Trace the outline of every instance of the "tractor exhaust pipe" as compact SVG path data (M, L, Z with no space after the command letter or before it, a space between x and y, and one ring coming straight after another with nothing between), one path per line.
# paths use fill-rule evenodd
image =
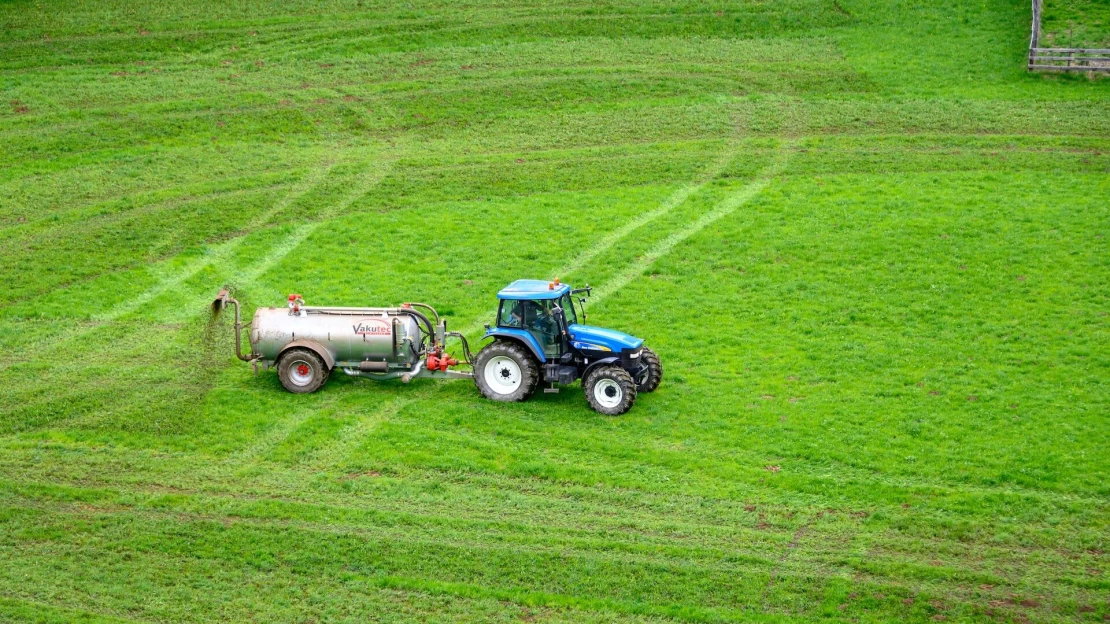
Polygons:
M220 290L216 297L211 304L213 315L217 315L225 308L229 305L234 305L235 310L234 315L234 323L235 345L236 356L243 361L252 362L255 358L254 354L244 355L241 348L241 331L243 326L240 315L240 306L238 301L230 296L229 289L225 288Z

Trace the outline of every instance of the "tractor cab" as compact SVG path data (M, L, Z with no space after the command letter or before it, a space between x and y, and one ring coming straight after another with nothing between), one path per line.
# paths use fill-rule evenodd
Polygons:
M567 325L578 324L569 286L537 280L517 280L498 293L499 307L497 318L497 327L521 338L535 351L541 362L563 355L562 325L557 317L556 309L560 310Z
M620 414L630 408L637 391L651 392L658 385L662 372L658 359L652 351L643 346L643 340L622 332L583 324L585 319L584 298L579 298L576 308L575 296L589 295L591 288L574 289L556 279L552 281L536 280L517 280L498 292L499 305L494 328L487 325L486 337L496 340L483 349L475 362L475 381L483 395L496 400L522 400L531 395L541 380L551 385L544 392L558 392L557 384L568 384L581 378L591 405L595 410L609 414Z

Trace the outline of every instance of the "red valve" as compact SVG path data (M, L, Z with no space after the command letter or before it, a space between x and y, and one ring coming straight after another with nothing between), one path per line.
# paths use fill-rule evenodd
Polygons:
M448 355L443 355L441 351L437 349L436 351L428 355L426 362L427 369L431 371L439 370L441 372L446 372L450 366L454 366L459 364L458 360Z
M288 299L289 305L292 309L293 313L299 313L300 306L304 303L302 295L293 293L288 295Z

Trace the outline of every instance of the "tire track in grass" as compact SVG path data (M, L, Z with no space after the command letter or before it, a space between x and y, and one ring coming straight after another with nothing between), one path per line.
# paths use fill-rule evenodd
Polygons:
M26 238L7 239L5 233L0 233L0 245L10 248L22 250L37 245L45 245L51 252L59 245L74 244L89 245L87 240L73 240L74 236L87 237L91 230L106 230L111 234L113 230L143 228L127 221L134 218L155 217L171 213L177 208L217 200L228 200L283 189L287 184L272 185L225 191L161 201L130 209L92 217L86 220L71 222L28 233ZM0 306L4 310L25 306L55 293L84 286L107 276L132 271L143 265L142 258L124 259L121 264L101 267L99 272L79 274L47 285L39 292L24 292L17 289L15 296L7 298ZM181 251L172 230L163 231L149 225L145 231L159 233L159 239L150 242L147 253L164 258L174 257L165 248L170 247ZM13 263L27 263L29 257L41 262L43 253L11 259ZM64 265L83 266L81 258L73 259L71 254L65 257ZM94 238L102 237L98 233ZM25 267L23 271L32 270Z
M177 287L213 263L225 261L249 234L264 226L272 217L292 204L319 184L333 168L334 163L328 162L308 175L281 200L273 205L270 209L254 218L246 227L247 233L216 247L212 252L194 260L166 276L149 289L131 298L118 303L107 311L91 317L92 324L82 324L70 331L65 331L45 341L45 347L54 346L95 331L103 324L117 321L122 317L133 312L157 297ZM0 371L22 359L0 359Z
M244 272L237 282L241 286L253 283L264 273L282 260L297 248L313 233L321 226L337 216L367 194L390 174L401 155L395 154L383 160L370 163L356 186L338 202L323 210L316 219L296 227L283 241L273 246L263 259Z
M706 227L731 214L762 192L784 169L792 151L793 142L788 142L781 145L771 164L766 168L752 181L720 202L709 212L703 215L687 227L670 235L595 291L591 296L591 302L596 303L618 291L640 276L660 258L668 254L677 246Z
M0 616L13 613L19 615L28 611L25 607L35 614L35 620L26 620L43 622L58 621L83 622L89 624L146 624L153 620L124 617L110 613L103 613L81 606L70 604L51 603L34 600L25 596L8 593L0 594Z
M558 270L554 275L561 276L569 275L579 270L600 254L608 250L634 231L655 220L669 213L720 175L736 155L738 147L735 141L730 140L714 162L700 175L692 181L676 190L661 203L656 209L643 213L609 234L580 254L569 263Z
M426 397L433 391L429 390L414 390L410 394L399 396L387 401L383 406L366 416L359 419L357 423L345 431L344 435L332 443L322 447L310 455L305 464L313 473L331 470L347 457L365 437L398 413L409 404Z
M796 551L802 539L809 533L813 523L813 519L808 519L795 530L791 540L783 549L769 574L768 579L761 592L759 602L761 611L767 613L771 607L770 603L771 594L777 584L781 582L788 573L791 554Z
M836 557L836 554L848 551L847 546L839 546L825 551L830 557L815 554L811 551L805 549L799 550L801 540L804 536L810 547L836 541L837 533L822 535L823 530L813 525L815 518L820 518L824 510L819 506L811 510L817 513L816 517L811 517L803 522L794 533L793 540L788 544L781 542L775 547L775 556L773 560L763 548L758 553L745 551L749 555L763 560L763 569L770 567L771 574L761 596L759 604L764 605L771 596L771 591L777 583L802 574L813 574L812 559L825 560ZM256 500L260 498L298 502L304 501L304 497L284 498L276 492L268 492L258 489L254 484L248 485L239 481L239 473L234 466L226 466L230 471L225 470L220 477L235 481L236 485L243 488L239 491L224 490L221 486L218 494L200 491L202 485L192 486L174 482L174 494L185 493L182 488L190 490L188 495L215 505L220 509L205 510L191 507L187 510L171 512L182 518L203 517L207 519L222 518L234 518L239 522L241 515L233 513L234 509L222 507L226 505L234 505L243 500ZM360 497L358 501L342 498L341 495L334 498L312 496L313 505L321 505L341 511L358 509L402 515L415 514L426 517L438 525L438 518L458 518L440 507L414 509L405 507L380 506ZM336 521L331 521L322 526L311 521L296 517L283 517L255 518L248 522L254 522L261 527L283 526L293 529L318 529L363 535L378 535L377 528L365 525L362 521L352 518ZM712 553L700 548L695 551L672 554L677 562L681 559L691 562L703 561L710 566L729 554L736 554L727 547L737 544L737 536L727 537L722 536L723 540L718 546L701 545L714 549ZM560 531L555 533L563 543L575 550L587 555L596 551L594 544L603 542L606 537L612 537L606 532L585 534L572 530ZM98 475L98 479L91 481L69 481L68 486L79 488L117 488L118 484L100 480L101 476L113 474L111 470L101 470L93 473ZM22 474L20 478L0 483L0 489L19 494L24 486L34 487L34 481L26 478L31 476ZM142 501L156 496L164 481L157 478L154 490L131 487L135 485L133 481L118 491L133 494L143 492ZM507 531L504 535L516 534L521 528L531 525L514 516L513 526L498 523L499 527ZM674 529L672 515L666 515L666 528L657 535L661 543L666 542ZM905 577L892 576L888 573L881 573L876 577L869 577L873 580L880 577L888 579L891 583L901 584ZM529 547L544 548L548 545L546 541L533 541L520 542L513 539L514 543L521 544L528 543ZM622 555L636 559L642 551L618 548ZM792 563L803 550L807 553L806 558L808 562L804 565ZM823 572L817 572L822 576L830 578L838 575L834 566ZM40 501L32 504L47 506L53 505L59 501L50 500L50 502ZM950 584L943 590L955 595L957 589ZM720 518L713 526L732 525ZM493 538L498 531L496 527L487 527L493 532L487 533ZM66 485L64 478L62 483L48 478L52 485ZM135 509L137 515L149 515L147 510ZM572 522L559 528L574 527L579 526ZM973 569L962 566L960 569L972 574ZM480 522L475 527L485 529L484 523ZM659 510L659 517L662 518L667 512ZM205 479L204 485L215 485ZM764 529L755 532L759 535L764 534ZM17 471L9 470L9 474L15 475ZM779 534L786 538L790 533ZM35 458L36 465L42 458ZM459 530L465 531L465 527L458 527ZM745 561L753 561L749 558L745 557ZM832 537L832 541L825 538ZM716 550L719 546L723 550ZM599 542L594 541L595 536Z
M804 565L800 571L797 565L792 563L804 549L799 550L801 538L806 537L806 541L810 546L827 543L825 535L819 535L824 530L813 525L814 516L804 521L794 534L794 539L787 545L781 541L776 547L774 561L761 549L759 556L772 565L769 581L761 596L760 604L765 604L767 598L771 596L771 591L777 583L799 574L809 574L813 572L811 565ZM269 498L277 495L277 500L304 501L303 497L282 499L278 492L267 492L258 489L256 484L248 484L239 481L239 473L233 466L228 466L220 477L233 480L241 490L237 492L219 487L220 494L213 497L199 491L203 485L215 485L202 477L202 483L194 486L174 482L175 493L183 493L182 488L191 490L188 494L218 501L230 501L242 499L255 499L259 497ZM374 509L381 513L387 509L374 504L363 506L372 499L359 499L359 503L349 507L349 505L356 502L338 497L331 499L312 496L313 504L320 504L342 510L349 509ZM119 474L111 470L97 470L89 473L97 475L96 479L92 481L81 480L77 481L70 480L69 485L80 488L117 488L119 482L103 481L100 477ZM340 529L354 533L369 535L371 530L355 519L337 522L328 521L327 529ZM432 518L451 518L451 514L442 508L404 509L390 507L390 512L402 514L414 513ZM562 539L569 540L567 544L576 549L580 546L587 551L592 550L590 536L585 536L569 531L565 533L556 532ZM310 524L295 518L283 518L278 520L272 518L260 520L259 526L272 526L278 524L290 527L309 527ZM13 477L0 485L0 490L9 489L19 480L31 486L34 476L21 474L19 478L15 477L20 471L10 469L12 464L7 464L8 474ZM684 553L680 556L689 559L697 559L701 556L707 556L710 564L732 552L727 550L717 551L711 554L699 549L698 553ZM237 514L230 514L228 509L213 513L200 510L209 520L216 517L229 518L239 518ZM133 489L135 482L128 481L128 486L120 490L132 493L142 491L148 493L140 498L144 500L157 496L157 492ZM667 515L666 523L668 528L659 535L660 540L666 540L674 529L672 516ZM846 545L827 551L834 558L840 553L849 551ZM892 583L907 579L903 577L892 576L887 572L880 572L880 576L890 579ZM822 511L828 511L819 505L810 511L818 513L816 518L820 518ZM736 536L727 538L724 546L737 543ZM52 478L47 480L53 485L65 485L65 479L60 482ZM36 457L34 463L37 467L42 460L38 455L42 450L35 450ZM806 559L811 563L815 556L812 551L807 551ZM713 526L731 524L720 518ZM837 575L834 569L828 574L821 574L830 578ZM522 523L513 527L505 527L513 531L525 525ZM952 591L957 589L950 584L942 591ZM157 484L170 483L158 478L153 481ZM961 566L969 574L975 570ZM607 535L603 532L596 537L603 539ZM530 542L542 547L545 542ZM817 556L817 559L826 560L831 557ZM194 509L187 513L195 514L199 511ZM813 533L803 527L813 527ZM102 453L105 449L97 449L97 454ZM660 518L664 515L665 511L659 511ZM178 473L191 473L191 471L181 471ZM162 456L155 455L159 462ZM832 542L836 541L834 532ZM879 577L868 577L873 580ZM1021 568L1015 564L1013 568ZM208 467L214 467L209 462ZM1019 581L1014 581L1016 587ZM758 533L763 534L762 528ZM530 490L529 494L536 494ZM286 479L281 481L289 483ZM15 486L17 490L21 486ZM514 520L520 520L514 516ZM584 538L580 542L579 537ZM933 590L937 589L934 585Z
M135 310L162 294L177 287L210 265L224 261L245 241L245 234L217 247L213 252L195 260L165 278L153 287L137 296L118 304L106 313L93 317L98 320L107 321L115 320ZM251 220L244 229L250 234L264 226L275 216L320 184L334 166L334 162L326 162L323 166L316 168L297 185L280 201L276 203L268 210Z
M781 143L770 165L758 174L755 179L717 204L713 209L695 221L689 226L670 235L591 294L591 303L599 303L606 297L618 291L640 276L660 258L666 255L677 246L706 227L731 214L760 193L784 170L797 141L791 140ZM602 252L610 248L635 230L668 213L702 188L724 170L736 152L732 141L709 170L695 181L675 191L658 208L631 221L604 238L596 246L584 252L570 263L562 268L559 274L565 275L579 269ZM482 327L484 321L480 320L466 327L463 333L472 334Z
M693 180L674 191L656 208L640 215L605 236L594 245L585 250L567 264L556 271L555 276L564 277L574 273L585 266L600 254L610 249L633 232L655 220L668 214L722 173L738 152L738 144L734 139L730 139L726 146L708 168ZM464 334L470 335L482 328L485 321L478 320L462 330Z
M262 274L292 252L319 226L351 205L366 194L391 172L397 158L389 157L381 167L369 162L361 176L361 181L339 201L324 210L315 221L299 226L257 263L244 272L238 283L242 286L255 282ZM142 294L116 306L107 313L93 318L101 323L115 322L162 294L180 286L186 280L217 260L227 259L232 252L247 237L243 236L221 246L218 252L192 262L183 269ZM208 311L212 293L194 295L190 298L188 293L180 293L185 304L170 311L168 318L158 319L163 322L181 321ZM331 168L329 164L306 179L299 192L292 195L255 220L262 224L320 182ZM96 324L65 332L47 342L52 347L74 340L97 330L102 325ZM19 362L34 359L19 357L0 361L0 372ZM74 398L84 396L86 390L77 384L73 393ZM50 348L39 348L38 352L48 352Z
M255 439L255 441L242 449L229 455L228 460L234 464L250 461L259 458L285 441L306 421L313 416L332 408L338 399L335 393L327 396L321 404L312 409L300 409L267 432Z
M243 285L253 283L266 271L294 250L321 225L332 218L362 197L385 178L392 169L397 158L390 158L381 168L368 167L369 176L364 174L361 182L338 202L322 211L317 219L298 226L257 263L246 270L238 281ZM175 274L139 296L118 305L107 313L93 318L103 321L114 321L131 312L163 293L170 290L214 263L227 260L235 249L245 240L247 236L241 236L217 248L215 252L197 260ZM318 185L334 167L335 162L330 162L306 180L296 191L252 222L247 228L252 232L263 226L271 218ZM206 294L192 300L184 308L186 316L194 314L195 303L209 298ZM170 320L180 320L176 317Z
M81 326L71 331L66 331L43 342L38 350L40 352L97 330L102 324L116 322L162 294L170 292L213 263L227 260L247 236L241 236L220 246L213 252L188 264L143 293L118 304L106 312L92 317L94 324ZM323 212L318 220L299 226L259 262L245 272L239 283L245 285L254 282L263 273L297 247L322 223L349 206L367 193L390 172L397 158L393 156L385 161L386 166L368 170L371 174L338 202ZM329 162L309 176L284 199L253 221L250 227L253 231L321 183L336 163ZM178 321L198 314L211 293L194 297L178 309L179 313L162 320L166 322ZM0 359L0 371L28 358L17 357Z
M280 243L271 248L270 252L241 275L237 282L240 288L255 283L261 275L278 263L300 246L315 230L363 197L384 180L392 170L399 157L394 155L377 166L372 161L361 177L361 182L338 202L325 209L316 220L297 227ZM291 436L302 423L312 416L332 407L339 398L333 396L315 410L306 410L290 419L275 430L263 436L239 453L232 455L230 459L234 463L258 459L267 451L276 447ZM208 302L209 296L201 295L182 308L189 315L196 314L196 308ZM365 425L361 421L355 428L361 428ZM376 423L371 418L369 427ZM398 405L391 413L402 407Z
M129 193L96 199L90 202L33 216L33 221L0 227L0 240L15 242L22 240L36 240L56 238L57 232L78 227L87 227L118 221L123 218L166 210L173 210L192 203L232 198L252 193L280 189L291 185L286 182L266 182L264 174L220 179L208 183L209 188L204 189L205 183L191 183L159 188L154 190L141 188ZM136 205L128 205L127 201L136 201Z

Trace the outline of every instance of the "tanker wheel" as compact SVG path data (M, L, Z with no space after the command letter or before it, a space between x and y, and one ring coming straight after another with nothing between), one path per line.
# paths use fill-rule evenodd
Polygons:
M637 391L635 382L629 373L621 367L609 365L597 368L589 373L584 381L583 386L587 401L593 410L604 415L616 416L627 412L635 402Z
M518 343L504 341L496 341L483 348L475 359L474 369L474 381L480 393L486 398L497 401L513 402L526 400L534 393L539 383L539 370L533 355Z
M286 390L293 393L311 393L320 388L327 380L329 372L321 358L314 352L308 349L295 348L287 351L281 355L277 365L279 380Z
M643 380L637 386L638 392L653 392L661 383L663 371L660 359L656 353L649 348L643 347L641 354L641 362L648 367L647 373Z

